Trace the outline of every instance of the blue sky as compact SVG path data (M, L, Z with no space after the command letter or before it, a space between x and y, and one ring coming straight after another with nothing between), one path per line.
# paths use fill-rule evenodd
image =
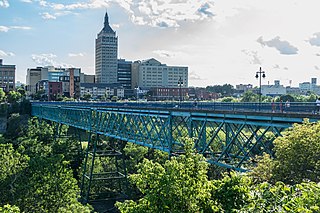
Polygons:
M119 57L131 60L143 60L153 57L168 65L180 65L189 67L189 86L202 86L229 83L235 85L240 83L257 85L258 81L254 77L260 66L266 71L267 78L263 80L263 84L271 83L275 80L280 80L282 84L296 86L301 82L310 81L310 77L316 77L320 80L320 26L318 22L320 15L318 11L320 4L317 0L300 1L296 0L271 0L267 1L257 0L63 0L0 0L0 58L4 58L4 64L17 64L17 80L24 82L27 68L49 65L65 67L80 67L84 73L94 74L94 48L96 35L102 29L104 15L107 8L111 26L117 33L119 40Z

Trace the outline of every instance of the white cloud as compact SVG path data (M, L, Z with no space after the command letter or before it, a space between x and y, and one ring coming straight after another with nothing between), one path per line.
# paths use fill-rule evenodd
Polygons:
M118 24L113 24L110 26L114 29L119 29L120 27L120 25Z
M57 56L54 54L51 53L47 54L32 54L31 56L32 60L36 63L37 66L47 66L64 67L74 67L73 65L59 62L56 61Z
M69 53L68 56L71 57L81 57L85 56L85 53Z
M135 0L123 5L123 1L119 1L115 0L121 6L125 5L123 8L127 10L131 17L132 22L139 25L144 24L155 27L178 27L186 21L195 21L210 18L213 16L213 1L209 0L200 2L200 1L189 0L181 1L149 0ZM130 7L127 7L129 3Z
M49 7L50 7L55 10L66 10L85 9L92 9L103 8L107 8L109 5L107 0L91 0L88 2L75 3L69 4L53 3L45 1L41 0L42 6Z
M12 26L9 28L13 29L26 30L30 30L33 28L26 26Z
M30 30L33 28L26 26L0 26L0 32L7 32L12 29L25 30Z
M41 13L42 18L46 20L47 20L54 19L52 20L56 19L56 16L52 15L47 12L43 13Z
M0 57L11 56L15 56L15 54L11 52L6 52L2 50L0 50Z
M283 41L279 39L281 38L278 36L268 41L264 41L262 36L258 38L257 41L259 43L263 46L273 47L277 49L281 54L288 55L297 54L298 52L298 48L297 48L292 45L287 41Z
M0 26L0 32L8 32L10 28L5 26Z
M125 9L129 16L132 22L138 25L148 25L154 27L160 27L164 28L171 27L179 27L181 23L183 23L186 21L192 21L203 20L214 16L213 7L214 5L212 0L199 1L189 0L178 1L174 0L110 0L112 1L104 0L91 0L87 2L74 3L70 4L54 3L42 0L40 0L39 4L44 7L51 8L57 11L70 10L83 9L87 9L108 8L110 3L114 3Z
M316 33L314 33L312 38L309 39L309 43L313 46L319 46L320 48L320 32Z
M8 0L0 0L0 7L7 8L10 6Z
M250 57L249 63L250 62L252 64L262 65L260 64L262 64L262 60L259 56L257 51L242 50L242 52L246 55Z
M189 80L195 80L196 81L203 80L198 74L193 71L189 72Z
M21 2L28 3L32 3L34 1L30 0L20 0Z
M176 53L172 51L162 50L156 50L152 52L160 56L161 57L170 58L176 56Z

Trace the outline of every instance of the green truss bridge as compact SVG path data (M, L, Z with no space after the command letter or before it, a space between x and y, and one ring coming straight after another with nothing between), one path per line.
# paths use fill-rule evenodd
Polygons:
M273 141L282 134L284 130L289 128L295 123L302 123L306 117L312 122L320 120L320 115L314 113L315 109L314 103L292 103L284 111L285 105L276 108L270 104L246 103L213 103L209 104L193 103L136 103L132 102L120 103L54 102L33 102L32 107L32 115L47 120L85 130L97 135L103 135L113 138L160 150L167 152L170 155L183 153L183 141L186 136L194 138L194 147L205 156L209 163L239 171L246 171L255 161L255 157L265 152L272 155Z

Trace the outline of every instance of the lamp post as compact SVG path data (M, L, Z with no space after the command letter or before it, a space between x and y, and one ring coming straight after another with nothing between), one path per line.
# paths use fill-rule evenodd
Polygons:
M261 99L262 92L261 89L261 78L265 78L266 77L265 72L264 70L263 72L261 66L258 72L257 70L255 77L258 79L259 77L259 109L260 111Z
M179 103L181 107L182 96L182 93L181 88L183 84L183 82L181 76L180 76L178 81L179 91Z

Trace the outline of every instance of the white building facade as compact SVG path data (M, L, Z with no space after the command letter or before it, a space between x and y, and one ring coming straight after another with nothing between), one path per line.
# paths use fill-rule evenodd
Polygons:
M261 94L264 96L278 96L285 95L286 93L286 87L285 87L282 85L280 85L280 81L279 80L275 80L274 85L262 85L261 88Z
M142 61L134 62L132 68L132 75L137 75L132 77L132 84L138 87L148 88L167 87L179 87L188 88L188 67L178 66L167 66L166 64L162 64L157 60L152 58L152 59Z

